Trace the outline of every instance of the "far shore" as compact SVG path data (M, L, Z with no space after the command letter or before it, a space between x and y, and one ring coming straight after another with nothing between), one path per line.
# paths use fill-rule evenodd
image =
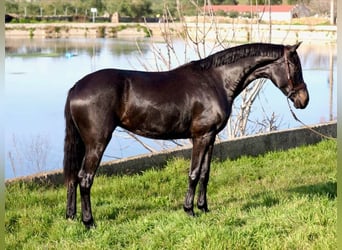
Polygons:
M270 41L269 37L272 37L271 42L295 42L302 41L314 43L319 42L336 42L337 36L337 27L328 25L302 25L280 24L268 25L270 24L253 24L243 23L239 24L229 23L218 23L214 26L209 23L200 25L192 22L186 24L186 31L183 23L172 23L168 24L162 23L33 23L22 24L20 23L13 23L5 24L5 38L70 38L103 37L107 38L124 37L152 37L158 39L162 38L166 35L174 37L184 37L185 31L192 37L196 37L196 30L206 31L206 39L210 40L219 39L236 42L266 42Z

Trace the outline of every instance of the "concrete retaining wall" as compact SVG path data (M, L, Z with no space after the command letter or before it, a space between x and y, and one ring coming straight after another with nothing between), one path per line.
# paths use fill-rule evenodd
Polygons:
M284 150L304 145L314 144L324 139L322 136L318 135L307 128L296 128L286 130L273 132L265 134L251 136L230 140L215 144L213 157L220 160L231 159L235 159L243 155L255 156L261 154L271 151ZM110 175L119 175L140 173L151 168L162 168L168 160L177 157L182 157L188 159L191 157L191 147L184 147L176 149L157 153L142 155L125 159L106 162L102 163L97 174ZM7 180L6 184L17 181L33 181L42 184L58 185L63 184L63 175L61 170L59 171L47 172L42 174ZM337 138L337 122L332 122L313 126L312 128L320 133L330 137Z

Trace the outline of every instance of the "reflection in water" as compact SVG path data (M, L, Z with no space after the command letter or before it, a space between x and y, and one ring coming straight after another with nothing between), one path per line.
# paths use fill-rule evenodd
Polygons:
M30 174L38 171L62 168L64 129L63 109L67 92L74 83L87 74L96 70L109 67L114 68L143 70L142 61L146 65L154 65L155 55L150 51L150 40L90 39L6 39L6 70L5 74L6 88L6 178ZM333 66L336 62L336 45L312 45L303 43L298 51L302 61L303 72L310 94L310 103L306 110L296 110L297 115L308 125L331 120L336 118L336 87L334 83L336 72ZM266 115L276 114L282 122L279 129L301 126L294 121L288 108L286 100L282 93L270 83L266 83L264 88L256 102L253 106L251 119L259 120ZM147 152L144 148L118 130L115 134L105 153L120 158ZM182 42L178 41L175 48L180 54L184 53ZM158 148L158 142L147 140L153 147ZM157 44L161 52L165 51L165 44ZM195 54L189 54L188 59L196 59ZM42 159L47 162L42 166ZM68 57L67 52L73 55ZM140 51L137 49L138 42Z
M57 57L64 57L66 53L72 53L76 55L87 55L91 57L96 56L101 54L103 50L109 50L112 55L119 56L123 56L128 55L137 51L136 41L138 43L143 55L148 49L148 45L142 38L141 42L133 40L130 41L117 39L113 40L99 39L26 39L24 38L20 39L17 38L13 39L5 39L5 49L6 57L20 57L24 58L44 56Z

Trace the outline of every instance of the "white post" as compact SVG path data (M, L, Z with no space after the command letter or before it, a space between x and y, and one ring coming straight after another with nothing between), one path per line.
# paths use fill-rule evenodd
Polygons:
M95 22L95 15L97 12L97 8L91 8L92 15L93 23Z

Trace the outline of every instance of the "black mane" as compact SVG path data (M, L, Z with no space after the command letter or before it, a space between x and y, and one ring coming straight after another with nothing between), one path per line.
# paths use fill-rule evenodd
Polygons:
M207 57L194 62L200 66L204 71L213 67L217 67L235 62L242 58L258 56L270 57L271 58L276 59L283 55L284 51L284 47L285 46L281 45L262 43L254 43L250 44L247 44L234 47L218 52Z

